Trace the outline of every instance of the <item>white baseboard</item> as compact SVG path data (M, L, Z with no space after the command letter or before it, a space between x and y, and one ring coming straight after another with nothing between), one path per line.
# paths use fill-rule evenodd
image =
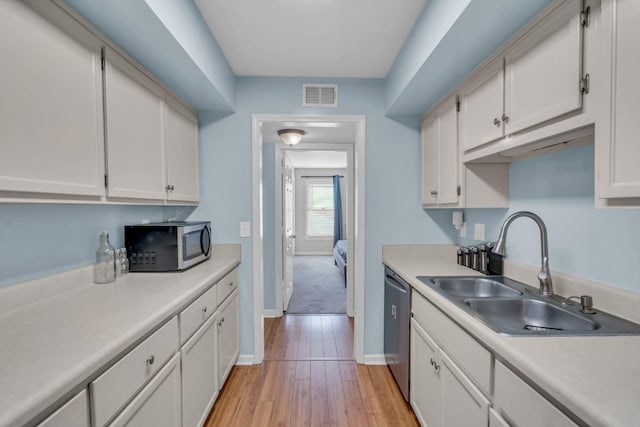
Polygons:
M364 364L367 365L386 365L385 355L383 354L365 354L363 358L364 360Z
M252 354L240 354L237 360L236 365L253 365L254 363L254 355Z
M263 312L263 316L266 318L273 318L282 317L282 312L278 310L274 309L265 309Z

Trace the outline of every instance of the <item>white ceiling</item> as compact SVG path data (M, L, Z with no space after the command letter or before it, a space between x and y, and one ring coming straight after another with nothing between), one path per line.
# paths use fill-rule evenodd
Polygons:
M325 151L290 151L288 154L294 168L347 168L347 152Z
M242 76L279 76L384 78L427 0L194 0L235 73Z
M329 122L297 122L275 121L263 122L261 129L262 139L263 143L282 143L280 138L277 133L278 129L292 128L304 130L306 133L302 139L301 144L308 145L316 143L354 143L356 136L356 129L354 124L337 123Z

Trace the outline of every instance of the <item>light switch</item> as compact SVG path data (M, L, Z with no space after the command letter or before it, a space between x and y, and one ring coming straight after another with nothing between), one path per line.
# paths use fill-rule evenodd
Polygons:
M485 237L485 225L483 224L475 224L474 227L474 239L480 241L484 241Z
M240 222L240 237L250 237L251 235L250 226L250 222Z

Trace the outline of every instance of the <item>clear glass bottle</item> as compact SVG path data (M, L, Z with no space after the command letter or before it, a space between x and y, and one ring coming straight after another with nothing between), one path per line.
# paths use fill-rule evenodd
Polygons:
M126 275L129 271L129 260L128 260L126 248L122 248L120 249L121 253L121 275Z
M115 261L115 250L109 241L109 236L107 231L103 231L100 236L100 245L96 252L96 262L94 266L94 281L98 284L110 283L115 281L115 270L116 266Z
M122 264L122 248L117 248L119 249L115 249L115 277L116 279L120 277L123 273L122 272L123 265Z

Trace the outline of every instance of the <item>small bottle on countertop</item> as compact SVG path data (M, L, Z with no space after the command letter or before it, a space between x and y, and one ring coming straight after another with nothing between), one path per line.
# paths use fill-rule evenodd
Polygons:
M130 265L128 260L126 248L121 248L120 251L120 261L121 275L125 275L128 274Z
M115 250L109 241L109 236L107 231L103 231L100 236L100 244L96 252L96 262L94 266L94 283L101 284L110 283L115 281L115 273L116 265Z

